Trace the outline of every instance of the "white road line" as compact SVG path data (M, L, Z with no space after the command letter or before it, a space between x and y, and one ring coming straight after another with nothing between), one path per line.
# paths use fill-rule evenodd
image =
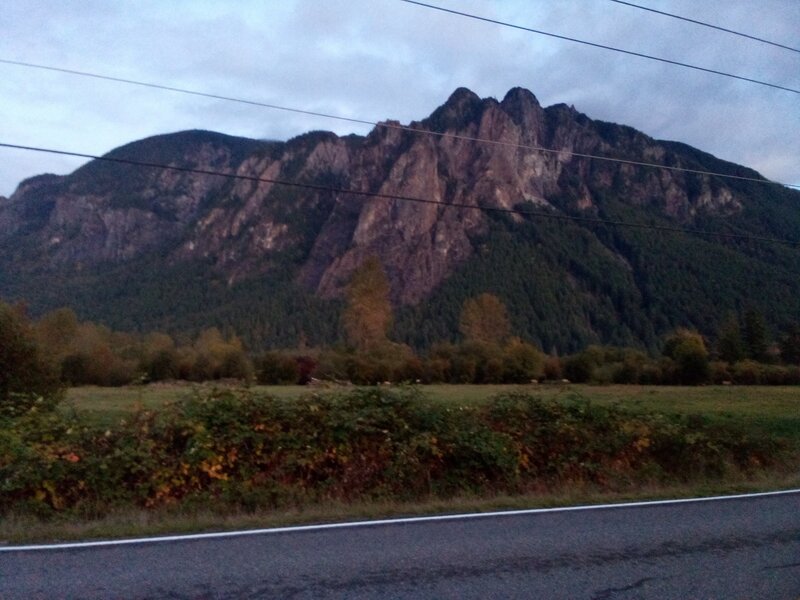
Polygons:
M10 552L73 549L184 541L299 532L308 532L328 530L443 521L450 521L496 517L503 517L604 509L644 507L690 503L733 500L784 495L800 494L800 488L787 490L720 496L602 504L471 513L436 515L308 525L232 531L110 540L32 545L0 546L0 552Z

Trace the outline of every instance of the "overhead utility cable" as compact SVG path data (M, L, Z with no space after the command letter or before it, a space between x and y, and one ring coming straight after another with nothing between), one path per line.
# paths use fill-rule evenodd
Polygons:
M154 89L277 110L325 118L387 129L406 131L414 133L506 147L514 147L532 151L570 156L665 170L778 185L794 188L800 188L800 184L790 184L768 180L763 178L728 174L719 172L653 163L571 151L490 139L452 133L432 131L418 127L406 126L396 123L374 121L291 107L252 100L148 82L58 67L4 59L0 59L0 64L5 64L49 71Z
M457 208L496 213L507 213L536 218L660 231L747 241L773 243L793 247L800 247L800 242L785 239L667 226L561 214L555 212L535 211L512 208L479 206L465 203L445 203L433 199L341 188L315 184L190 167L186 167L108 156L101 156L70 151L0 142L0 147L88 159L127 165L203 175L224 177L228 179L270 184L331 193L402 202L435 205L445 208ZM546 202L542 197L533 199Z
M467 18L524 31L585 45L592 47L616 52L708 73L782 90L800 95L800 90L743 76L656 56L566 36L494 19L443 7L414 0L400 0L406 3Z
M666 12L649 7L628 2L624 0L611 0L609 1L676 19L706 27L745 38L763 43L794 52L800 53L800 49L789 46L762 38L701 21L690 18L684 16Z

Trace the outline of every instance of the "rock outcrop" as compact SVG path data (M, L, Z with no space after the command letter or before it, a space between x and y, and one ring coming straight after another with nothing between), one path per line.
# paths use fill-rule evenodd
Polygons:
M499 102L460 88L428 118L408 126L434 135L403 129L396 122L383 122L366 137L338 137L329 133L309 133L285 143L248 140L199 131L160 136L118 148L108 156L248 177L242 179L95 161L67 176L44 175L24 181L10 199L0 204L0 242L8 259L61 269L123 262L146 254L157 254L169 263L198 259L207 260L231 282L266 272L288 253L298 266L297 281L325 296L337 296L356 267L368 256L378 255L390 277L393 299L400 304L418 303L474 252L476 239L487 229L487 208L510 209L523 205L536 209L594 214L604 194L612 194L627 204L656 210L686 224L700 211L728 214L741 210L743 198L714 178L667 170L645 169L634 164L591 160L586 154L681 166L691 162L675 148L629 128L593 121L565 104L542 108L531 92L515 87ZM261 181L257 178L312 183L329 187L421 199L423 203L288 187ZM27 238L21 246L12 241L22 234Z

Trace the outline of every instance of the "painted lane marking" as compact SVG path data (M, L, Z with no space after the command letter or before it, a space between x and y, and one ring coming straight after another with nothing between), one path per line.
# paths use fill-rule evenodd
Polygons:
M300 532L309 532L342 529L431 522L531 515L551 513L623 508L645 507L769 497L785 495L800 494L800 488L785 490L733 495L602 504L470 513L436 515L308 525L190 534L65 543L10 546L0 546L0 552L55 550L118 546L153 543L186 541Z

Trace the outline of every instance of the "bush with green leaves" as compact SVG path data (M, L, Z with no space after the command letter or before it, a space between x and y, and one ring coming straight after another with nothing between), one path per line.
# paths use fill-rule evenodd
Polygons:
M678 329L666 338L663 353L665 357L673 361L674 365L676 382L686 385L696 385L708 382L710 377L709 354L702 336L698 332L685 329Z
M266 385L278 385L297 384L301 377L301 372L299 363L294 357L276 352L266 352L255 362L256 379L259 384Z
M194 395L158 411L142 411L112 427L93 424L76 415L31 410L0 429L0 515L12 512L45 515L57 512L98 515L114 507L178 507L198 503L240 509L284 507L333 501L414 500L464 493L477 494L517 493L585 482L603 488L740 474L782 463L788 447L778 439L701 419L631 413L574 398L564 401L544 400L523 394L504 394L481 406L450 405L429 401L412 389L398 391L375 387L328 395L311 394L299 399L281 400L244 391L226 390Z
M60 398L61 388L57 368L46 357L39 345L23 309L0 302L0 418L18 416L32 409L52 408Z

